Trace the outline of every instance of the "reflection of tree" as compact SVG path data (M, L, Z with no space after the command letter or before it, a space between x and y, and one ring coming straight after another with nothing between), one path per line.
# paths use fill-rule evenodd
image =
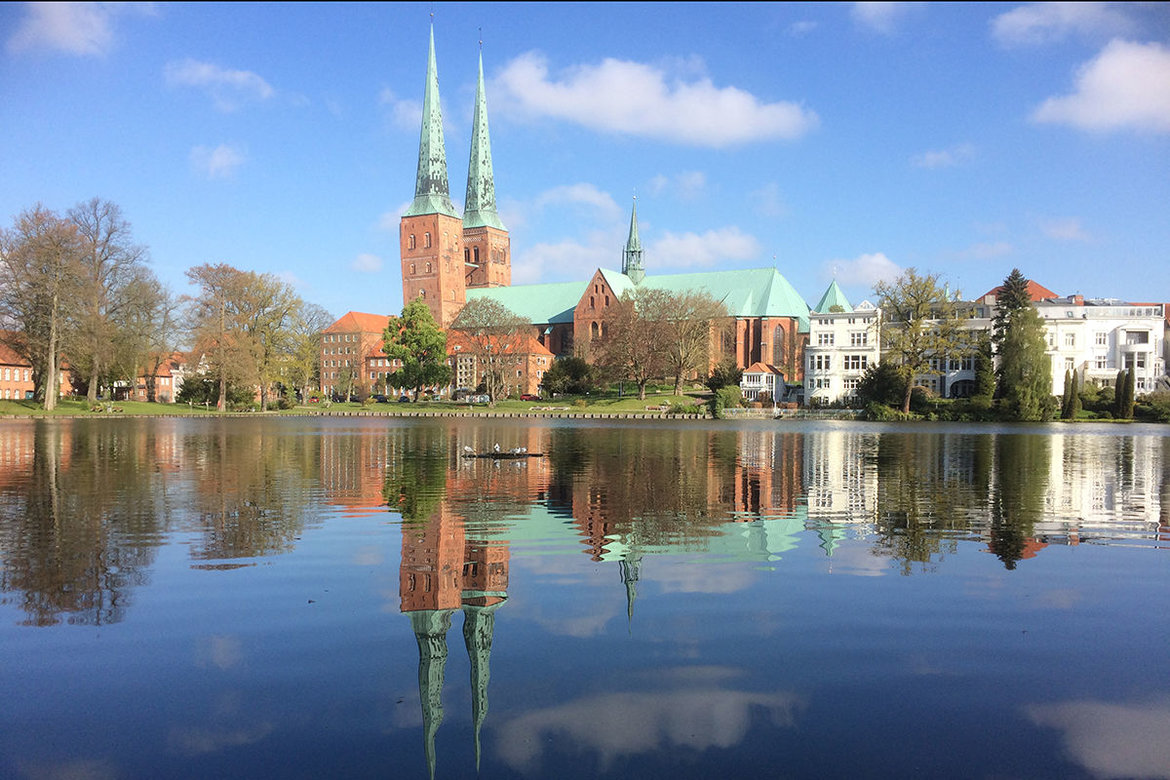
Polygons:
M901 563L904 575L911 573L914 563L929 564L942 555L954 551L956 533L969 529L969 518L962 509L973 473L973 449L968 441L942 434L887 434L880 437L877 450L878 492L877 550Z
M190 502L196 525L193 529L202 539L192 546L191 557L200 560L233 559L253 557L288 551L305 527L306 508L310 506L309 483L315 456L304 449L321 447L318 437L283 437L264 423L250 424L241 420L214 421L217 430L184 438L184 462L198 465L192 471L195 493Z
M405 523L425 522L431 517L445 496L449 459L449 449L445 431L437 427L419 426L405 429L392 440L387 460L383 490L383 497L388 507L400 514Z
M166 519L159 480L152 470L154 436L135 426L97 421L92 424L39 421L29 433L27 453L30 462L26 480L10 475L0 490L0 591L22 593L21 604L31 626L56 624L64 613L71 623L106 624L123 619L131 588L144 584ZM21 436L25 431L5 430L5 436Z
M1048 483L1047 476L1051 457L1049 437L1034 435L1001 435L995 438L995 482L991 495L991 518L989 547L1008 569L1014 569L1018 561L1024 557L1029 543L1032 539L1034 523L1042 516Z

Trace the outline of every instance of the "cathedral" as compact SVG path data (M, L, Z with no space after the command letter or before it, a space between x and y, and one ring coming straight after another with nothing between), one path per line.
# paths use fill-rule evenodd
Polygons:
M552 355L588 355L590 342L606 334L608 320L616 314L625 294L637 298L640 291L705 292L723 303L729 315L711 363L730 357L742 369L761 362L779 367L789 383L801 383L809 323L809 306L776 268L745 269L681 274L650 274L645 269L635 204L619 270L597 268L587 280L511 286L511 248L509 235L497 212L481 52L480 58L464 212L460 217L450 198L432 27L427 66L414 198L400 222L400 248L404 302L422 298L439 324L448 328L466 302L482 297L494 299L532 324L536 338Z

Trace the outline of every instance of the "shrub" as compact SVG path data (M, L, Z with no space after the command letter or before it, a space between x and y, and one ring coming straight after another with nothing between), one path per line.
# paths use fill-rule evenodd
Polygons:
M701 411L698 405L676 402L672 402L667 411L668 414L700 414Z
M578 398L573 402L573 406L580 409L584 408L588 406L586 399Z

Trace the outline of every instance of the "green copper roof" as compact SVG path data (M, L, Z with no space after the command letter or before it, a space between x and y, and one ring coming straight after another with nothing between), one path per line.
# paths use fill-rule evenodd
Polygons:
M467 302L483 296L497 301L519 316L534 324L572 323L575 308L586 288L588 281L484 288L473 288L466 291Z
M636 198L633 205L628 239L625 248L622 267L623 273L630 277L631 281L636 285L641 283L645 276L643 264L643 251L638 232L636 205Z
M799 320L799 332L808 332L809 307L787 280L774 268L664 275L648 275L636 286L629 275L611 269L598 269L618 298L626 293L649 289L659 289L675 292L690 290L705 291L724 303L731 317L793 317ZM572 323L574 310L591 280L586 281L468 289L467 301L483 296L496 300L533 324Z
M415 194L414 200L403 216L414 216L438 213L454 217L459 217L449 197L449 186L443 134L433 31L433 26L430 33L429 55L427 67Z
M819 313L829 313L833 306L839 306L843 312L852 312L853 308L834 279L829 286L813 310Z
M481 51L479 61L478 84L473 120L473 126L468 174L465 209L463 219L463 228L488 227L506 230L497 214L485 92Z

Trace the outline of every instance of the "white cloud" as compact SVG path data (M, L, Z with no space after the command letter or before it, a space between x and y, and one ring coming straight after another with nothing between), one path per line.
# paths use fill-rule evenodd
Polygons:
M226 69L214 64L187 59L166 64L164 73L167 83L173 86L188 86L203 89L212 99L216 107L222 111L233 111L249 100L267 100L276 92L261 76L249 71Z
M1164 701L1145 704L1114 704L1096 701L1075 701L1059 704L1034 705L1025 709L1034 724L1063 731L1065 751L1078 763L1097 778L1170 778L1170 703Z
M422 101L410 99L400 99L390 88L386 87L379 92L378 100L379 104L388 107L390 112L390 120L394 127L404 130L413 130L417 132L421 125L422 119Z
M716 87L709 78L668 73L663 67L608 58L596 65L580 65L566 70L559 78L550 76L548 62L542 54L529 51L508 63L495 81L492 91L496 102L508 104L507 113L572 121L595 130L646 137L694 146L717 147L775 139L796 139L816 127L819 121L815 113L793 102L765 103L752 94L734 87Z
M209 179L231 178L235 172L246 160L245 154L235 147L227 144L221 144L213 149L205 146L198 146L193 148L190 155L190 160L193 168L200 174Z
M931 169L953 167L969 161L974 157L975 149L971 143L962 143L946 149L936 150L930 150L911 158L911 164L917 167Z
M1074 94L1046 99L1031 116L1034 121L1068 124L1088 131L1108 131L1126 128L1157 133L1170 133L1170 49L1159 43L1144 44L1121 40L1112 40L1097 57L1078 69Z
M1131 32L1135 26L1118 4L1099 2L1046 2L1020 6L997 16L991 21L993 37L1003 45L1038 45L1058 41L1072 35L1095 37L1107 37Z
M1012 253L1016 250L1011 243L1004 241L995 241L976 244L960 253L965 257L976 259L990 259L1004 256Z
M754 236L743 233L738 227L732 226L697 234L692 232L680 234L667 232L648 246L646 252L646 262L648 266L662 268L710 267L718 261L733 261L753 259L759 256L762 248Z
M8 38L7 47L10 52L17 53L41 49L81 56L101 56L111 50L115 42L113 22L115 16L125 12L154 13L151 4L126 3L32 2L25 4L25 15L16 31Z
M852 5L851 15L855 23L881 34L890 34L894 32L898 21L907 12L909 4L902 2L857 2Z
M853 260L834 260L825 264L825 270L831 274L835 271L840 282L852 286L864 286L871 287L880 281L894 281L904 270L881 253L877 253L864 254Z
M352 262L350 266L353 270L363 273L374 273L382 270L383 261L379 256L368 253L360 253Z
M525 774L542 774L543 751L555 743L555 735L567 735L576 749L594 755L603 774L620 758L677 749L700 752L708 748L734 748L746 738L755 713L765 712L774 726L792 728L805 703L800 697L785 692L740 691L693 683L668 692L606 693L528 712L498 726L498 753L507 764Z
M764 217L777 218L785 216L789 211L783 199L779 186L775 182L771 182L758 189L749 193L750 201L754 203L754 211Z
M1040 221L1040 227L1044 235L1055 240L1066 241L1080 241L1084 242L1091 241L1092 237L1082 226L1079 219L1074 217L1046 219Z
M670 176L661 174L657 175L650 180L648 187L649 193L656 196L668 192L683 200L694 200L706 186L706 175L700 171L686 171Z
M537 196L535 204L539 209L552 205L582 205L596 210L604 217L613 218L621 214L621 209L610 194L601 190L594 185L589 183L582 182L577 184L559 186L549 189Z
M408 200L401 203L396 207L381 214L378 218L376 225L377 229L385 232L397 234L399 231L401 218L411 204L412 200Z
M563 278L579 278L583 268L590 272L599 267L611 268L620 263L621 245L608 246L599 241L585 244L570 239L556 243L538 243L525 250L514 254L512 266L512 284L529 284L543 281L547 274Z
M804 20L791 23L786 31L791 37L801 37L810 33L818 27L818 23L814 21Z

